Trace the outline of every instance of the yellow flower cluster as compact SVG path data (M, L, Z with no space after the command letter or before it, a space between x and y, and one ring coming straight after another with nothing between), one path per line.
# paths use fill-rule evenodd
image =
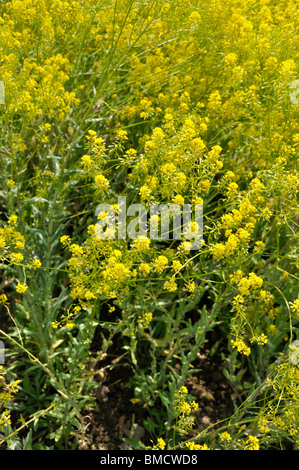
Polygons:
M193 400L190 404L187 400L188 391L186 387L182 386L179 391L175 393L174 398L174 405L177 413L177 417L176 428L185 430L193 428L194 420L195 418L192 416L190 416L192 412L196 411L198 408L198 404Z
M243 340L239 339L235 340L232 340L231 343L234 348L237 348L238 352L247 356L251 353L250 347L249 347L245 344Z
M260 446L259 445L259 441L257 437L255 436L249 436L247 440L245 442L244 446L244 450L259 450Z
M247 279L247 277L242 277L239 282L238 285L238 289L241 295L245 296L249 295L250 289L254 290L260 288L263 284L263 279L255 274L256 273L250 272Z
M3 368L3 366L0 366L0 382L1 386L0 401L1 410L0 421L0 432L7 426L11 424L11 413L7 407L9 403L12 399L17 393L19 389L20 385L20 380L15 380L11 382L7 382L6 376L7 372Z
M138 318L143 328L147 328L150 324L152 320L153 317L152 312L148 312L141 315Z

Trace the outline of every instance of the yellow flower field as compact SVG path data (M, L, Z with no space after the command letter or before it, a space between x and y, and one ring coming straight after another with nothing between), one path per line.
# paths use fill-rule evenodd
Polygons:
M179 2L171 0L9 0L0 4L0 359L0 449L21 450L299 450L299 275L299 166L299 12L297 0L183 0Z

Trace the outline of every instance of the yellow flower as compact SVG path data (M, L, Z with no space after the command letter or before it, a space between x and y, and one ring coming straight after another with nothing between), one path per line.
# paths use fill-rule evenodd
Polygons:
M159 127L157 127L153 129L152 134L152 140L157 141L162 141L164 139L165 135L164 130Z
M182 205L184 204L184 197L179 194L177 194L172 200L175 204Z
M9 188L13 188L15 185L15 181L11 180L8 180L7 183L7 187Z
M24 256L20 253L16 253L14 252L10 254L10 256L11 262L16 263L20 263L24 258Z
M83 253L83 248L79 246L79 245L74 243L70 247L70 251L71 251L73 255L78 256L82 255Z
M40 268L41 266L42 265L40 260L38 259L34 259L33 263L32 264L33 267L36 268Z
M158 438L157 443L157 444L161 450L164 450L166 445L165 441L161 438Z
M17 242L16 240L15 247L19 250L23 250L24 248L24 243L22 241L18 240Z
M187 290L192 293L196 289L196 285L194 281L190 281L185 284Z
M249 355L251 351L249 347L243 342L245 341L238 339L240 340L232 340L231 343L234 348L237 348L238 352L247 356Z
M172 163L165 163L160 169L160 170L163 175L169 175L175 173L176 170L176 166Z
M175 177L174 182L177 187L178 190L182 190L184 187L186 183L187 179L186 175L182 172L178 172L176 176Z
M91 291L87 291L85 294L85 299L88 300L92 300L96 298L95 294L92 292Z
M16 291L21 294L26 292L28 288L27 284L25 283L18 283L16 287Z
M186 395L188 392L188 390L186 386L181 386L181 388L179 390L178 394L175 395Z
M199 22L201 20L201 16L198 11L194 11L190 14L189 19L190 21L195 22Z
M63 245L67 244L70 240L70 237L67 235L63 235L65 236L61 236L60 241Z
M6 295L5 294L1 294L0 297L0 305L4 305L7 301L8 299Z
M203 205L203 200L202 198L198 196L199 197L195 197L193 201L194 204L197 205Z
M143 328L147 328L151 322L153 317L152 312L147 312L149 313L144 313L144 314L139 316L138 318L141 323L143 327Z
M267 336L263 333L260 335L254 335L250 340L251 343L255 341L256 342L260 345L263 345L267 343L268 341L268 340Z
M140 252L143 252L148 250L150 246L151 240L147 237L142 236L138 236L134 241L132 244L132 248L135 249Z
M149 200L151 197L151 189L147 186L149 185L144 185L140 188L139 195L140 195L142 200Z
M238 284L238 288L242 296L245 296L249 294L249 292L251 285L249 279L248 279L245 277L241 279Z
M0 236L0 250L3 250L5 248L6 244L5 238L2 236Z
M249 272L249 280L252 288L255 289L259 288L261 287L263 283L263 279L255 274L256 273L251 272L250 274Z
M137 152L134 148L131 148L127 150L124 155L125 159L130 162L132 161L136 158Z
M181 262L177 260L174 260L172 264L172 269L175 271L181 270L180 269L182 266Z
M155 270L156 271L160 273L162 272L167 265L168 264L168 260L166 256L160 255L154 260L154 264Z
M259 439L254 436L249 436L245 443L245 449L248 450L259 450Z
M295 315L297 318L299 315L299 299L296 299L292 304L291 302L291 307L290 307L292 311Z
M255 244L254 251L258 253L260 253L265 248L265 244L261 241L257 241Z
M201 445L199 445L198 448L198 450L210 450L210 448L205 444Z
M145 275L149 274L150 270L150 265L148 263L144 263L144 262L139 265L139 270L141 273L141 274L145 276Z
M216 109L220 107L221 105L221 96L219 90L216 90L210 94L208 101L208 108L212 110L212 109Z
M99 189L106 191L109 189L109 182L105 176L101 174L97 175L96 175L94 180L95 186Z
M81 159L81 163L85 169L90 169L93 164L93 161L89 155L83 155Z
M268 422L266 418L262 416L262 417L259 418L258 422L259 430L264 433L265 433L269 432L269 427L267 426Z
M212 247L211 252L212 250L212 255L217 259L222 259L225 255L226 250L225 249L225 245L222 243L217 243Z
M164 283L164 289L169 292L173 292L177 290L177 285L174 279L172 278L168 280Z
M8 222L10 225L15 226L17 222L18 218L16 215L11 215L8 221Z
M116 139L120 141L128 140L127 133L127 131L121 129L116 132Z
M268 334L270 335L274 335L278 333L279 331L279 330L275 324L270 324L267 329Z
M238 191L238 184L234 182L231 182L228 186L228 197L233 197L237 195Z
M196 444L193 442L187 442L186 445L187 446L189 450L210 450L210 449L206 444L200 445L201 444Z
M154 450L164 450L166 446L166 445L165 441L161 438L158 438L157 440L157 444L151 448Z
M198 405L199 407L198 403L197 403L194 401L193 400L190 404L190 405L193 411L194 409L194 411L198 410Z
M224 58L224 60L225 64L229 66L230 65L235 65L237 61L237 55L234 53L231 53L227 54Z
M227 432L226 431L220 434L220 439L225 442L230 442L232 440L231 435Z

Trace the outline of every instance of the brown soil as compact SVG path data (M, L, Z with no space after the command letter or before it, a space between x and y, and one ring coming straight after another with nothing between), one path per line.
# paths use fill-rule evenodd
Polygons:
M99 375L99 384L96 394L96 398L98 406L97 410L89 410L86 414L86 431L80 443L80 449L107 450L118 450L124 447L124 438L130 437L140 441L145 445L152 445L151 438L143 427L143 420L148 418L148 410L131 402L133 391L127 386L130 375L129 369L121 365ZM194 435L208 427L230 416L234 410L232 395L233 391L224 377L223 372L224 363L219 360L219 355L210 356L210 349L215 340L213 331L209 339L207 339L197 354L197 358L193 365L195 369L201 370L188 376L185 384L189 392L198 404L199 408L196 414L196 425L190 435ZM109 357L105 358L105 363L109 363Z

